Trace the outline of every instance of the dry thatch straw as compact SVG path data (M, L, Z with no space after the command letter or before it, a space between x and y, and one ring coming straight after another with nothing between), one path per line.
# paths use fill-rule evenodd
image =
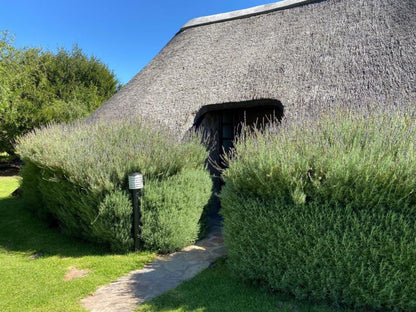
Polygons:
M90 122L99 118L112 119L127 115L141 115L147 118L163 121L173 130L184 133L193 125L197 113L204 106L266 98L280 100L284 107L285 115L289 118L307 111L314 113L334 105L352 107L377 103L394 106L409 105L416 103L416 0L326 0L307 3L300 1L299 5L230 20L225 20L182 29L149 64L115 95L89 117Z

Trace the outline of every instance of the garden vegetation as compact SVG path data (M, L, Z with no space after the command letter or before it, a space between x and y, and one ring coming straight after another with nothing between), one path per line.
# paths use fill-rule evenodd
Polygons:
M263 130L245 134L237 141L234 154L228 158L229 168L223 173L225 184L221 194L225 241L228 251L228 267L241 278L265 285L274 290L290 294L301 300L325 301L342 306L383 310L416 310L416 193L416 123L413 116L399 110L367 109L362 108L355 111L340 109L273 125Z
M70 52L62 48L55 53L38 48L16 48L13 44L13 38L7 33L0 32L0 152L6 152L14 156L14 144L17 137L26 133L35 128L51 122L69 122L76 119L85 117L115 93L120 86L114 74L109 70L107 66L94 57L88 57L75 45Z
M205 167L207 151L200 143L201 137L192 134L181 142L160 125L156 125L137 119L127 119L112 122L100 122L89 124L78 122L68 125L51 125L31 132L18 140L17 150L25 164L20 174L23 178L22 191L27 204L37 215L46 220L57 223L66 234L73 236L83 238L101 245L106 245L115 251L126 251L132 248L132 204L127 182L129 173L138 172L143 173L145 182L141 200L142 215L141 238L145 248L161 252L170 252L181 248L197 239L199 231L199 221L204 208L208 203L211 193L212 184L210 176Z
M85 312L85 308L81 306L80 299L92 294L99 286L108 284L131 271L143 268L145 264L154 259L155 255L148 252L134 252L123 254L109 253L106 249L69 238L46 226L41 222L33 217L26 207L22 198L11 197L12 192L20 185L20 178L16 176L2 176L0 171L0 277L1 281L0 294L0 307L2 312L23 311L27 312L32 311L42 312L60 311ZM69 274L73 270L83 271L85 275L78 276Z

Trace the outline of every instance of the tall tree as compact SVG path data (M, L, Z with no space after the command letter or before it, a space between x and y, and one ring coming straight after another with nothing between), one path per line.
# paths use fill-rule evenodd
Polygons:
M13 146L15 139L33 129L51 122L66 122L85 117L120 89L120 85L113 72L104 64L96 58L86 56L76 44L69 52L63 48L58 49L56 53L38 48L30 48L18 49L13 44L13 38L7 33L0 33L0 152L5 151L10 154L14 154Z

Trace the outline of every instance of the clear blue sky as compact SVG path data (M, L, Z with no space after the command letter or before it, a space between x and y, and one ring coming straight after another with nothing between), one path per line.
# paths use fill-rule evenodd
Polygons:
M76 42L86 54L95 56L107 65L116 75L124 85L153 58L179 30L182 25L192 18L235 10L278 1L276 0L179 0L175 1L159 0L122 0L114 1L104 0L100 1L82 0L2 0L0 8L0 31L6 30L15 35L15 45L19 47L41 47L54 51L59 47L70 49Z

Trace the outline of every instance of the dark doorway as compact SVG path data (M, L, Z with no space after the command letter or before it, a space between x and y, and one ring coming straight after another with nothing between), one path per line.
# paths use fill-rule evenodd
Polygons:
M208 163L209 168L214 178L214 192L219 193L222 185L221 172L227 165L224 159L224 154L229 153L233 146L234 142L240 134L243 126L251 128L259 128L263 127L272 121L280 120L283 116L283 107L280 101L272 99L262 99L258 100L227 103L204 106L197 114L195 118L194 128L202 132L205 141L210 150L210 155ZM217 213L220 207L218 199L215 204Z
M227 165L223 160L224 154L229 153L233 146L234 141L241 133L243 127L250 129L259 128L263 127L272 121L281 120L282 116L282 112L280 108L275 105L263 105L255 107L242 107L231 109L227 109L216 111L219 115L218 138L218 158L218 165L223 168Z

